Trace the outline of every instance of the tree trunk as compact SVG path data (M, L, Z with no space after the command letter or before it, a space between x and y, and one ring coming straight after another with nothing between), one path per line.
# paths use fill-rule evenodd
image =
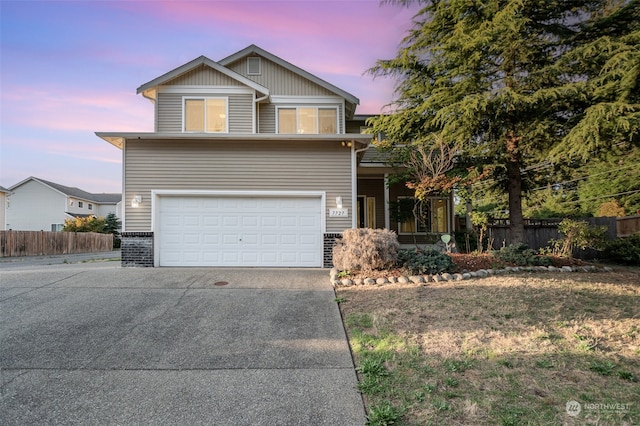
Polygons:
M522 182L520 158L520 154L518 145L520 138L516 136L512 131L507 136L506 144L507 156L508 195L510 232L510 244L515 244L524 243L524 224L522 214Z
M472 203L471 199L472 187L471 185L467 185L466 213L465 220L466 225L466 229L470 234L473 230L473 225L471 219L471 214L473 210Z

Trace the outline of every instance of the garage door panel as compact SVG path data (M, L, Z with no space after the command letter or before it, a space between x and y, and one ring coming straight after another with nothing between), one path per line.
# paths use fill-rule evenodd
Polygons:
M220 257L218 252L216 251L204 251L202 257L204 265L205 264L218 264L220 261Z
M286 228L290 228L297 227L298 224L297 217L293 216L283 216L281 217L280 218L280 226Z
M321 210L319 197L270 197L170 196L161 196L159 200L159 222L157 228L159 243L159 266L297 266L318 267L322 265Z
M282 245L297 245L298 235L296 234L293 235L289 234L284 234L282 235L281 236L280 241Z
M260 242L262 246L274 246L278 245L278 235L274 234L263 234L265 233L261 234L261 238Z
M235 246L239 244L239 239L238 235L234 233L235 234L222 234L222 244L226 246Z
M243 216L241 221L243 229L244 228L250 227L255 229L258 225L259 218L256 216L251 215L253 216Z
M220 219L218 216L214 216L210 213L209 213L204 216L203 217L203 226L206 228L216 228L220 226Z
M204 234L203 235L203 243L206 245L216 245L220 244L220 238L219 234L215 233L206 233Z
M187 245L187 246L191 245L195 245L199 246L201 243L201 235L198 233L189 232L191 233L185 233L183 236L183 244Z

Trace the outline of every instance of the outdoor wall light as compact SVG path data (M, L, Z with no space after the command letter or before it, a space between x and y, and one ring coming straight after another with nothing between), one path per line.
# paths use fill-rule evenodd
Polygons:
M336 199L336 205L338 209L342 209L343 205L342 197L341 196L337 196Z
M142 196L140 195L135 195L132 199L131 203L131 207L134 208L138 208L142 201Z
M341 144L341 146L346 147L350 147L352 146L352 142L350 141L342 141Z

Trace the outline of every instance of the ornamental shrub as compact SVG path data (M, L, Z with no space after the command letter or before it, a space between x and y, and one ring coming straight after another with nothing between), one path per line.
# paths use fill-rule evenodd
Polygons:
M435 250L428 250L424 251L420 250L400 250L398 257L398 262L413 274L435 274L443 272L451 271L455 266L450 256Z
M520 266L548 266L552 264L550 257L538 255L536 251L521 243L522 244L511 245L502 248L498 251L494 252L494 256L503 262Z
M620 238L608 242L604 249L604 254L607 259L616 263L640 266L640 233L637 233L625 238Z
M399 245L396 233L387 229L355 228L345 230L342 235L342 239L337 242L332 251L333 257L333 263L336 268L343 271L370 271L378 269L386 269L392 267L396 264Z

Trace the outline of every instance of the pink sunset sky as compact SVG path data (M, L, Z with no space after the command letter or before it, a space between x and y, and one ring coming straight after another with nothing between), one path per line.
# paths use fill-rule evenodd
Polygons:
M394 57L417 9L384 4L377 0L201 1L14 1L0 0L0 185L7 188L31 176L93 192L121 192L121 151L94 135L95 131L153 131L153 105L135 92L137 87L201 55L216 61L254 44L356 96L360 101L356 114L378 114L393 100L394 80L373 78L365 72L378 60Z

